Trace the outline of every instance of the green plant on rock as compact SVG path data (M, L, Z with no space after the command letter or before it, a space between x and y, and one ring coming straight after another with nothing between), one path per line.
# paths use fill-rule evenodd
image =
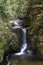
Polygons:
M12 45L13 48L13 45L12 44L14 44L15 45L15 48L14 49L16 48L16 46L18 46L19 43L18 43L18 39L16 34L12 32L12 29L11 28L9 28L9 21L17 17L25 18L26 21L25 21L26 23L28 22L28 24L25 25L28 25L29 24L31 25L28 27L29 32L28 32L31 38L32 46L34 46L35 47L35 42L36 42L36 46L37 46L38 41L36 42L36 37L38 39L38 35L37 34L38 34L38 29L40 29L41 26L43 27L43 0L0 0L0 52L1 52L1 48L3 50L4 47L5 46L5 49L8 48L10 44ZM27 19L29 19L27 20ZM15 36L13 37L13 36ZM16 45L16 44L18 44ZM25 24L25 23L24 24ZM31 23L31 24L30 23ZM2 52L3 52L3 51ZM1 54L1 53L0 53Z

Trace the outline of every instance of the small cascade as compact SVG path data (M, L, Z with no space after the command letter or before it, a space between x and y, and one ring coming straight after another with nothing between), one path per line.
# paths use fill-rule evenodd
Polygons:
M22 44L20 52L14 54L16 55L20 55L25 54L24 50L25 51L27 47L26 35L26 29L24 28L22 28L23 38L22 37L23 41L23 46Z
M14 23L13 24L12 28L15 29L20 28L22 31L22 43L20 51L16 53L13 54L15 55L19 55L17 56L25 54L25 50L27 49L27 41L26 36L27 38L26 34L26 30L28 29L24 28L21 24L18 23L20 23L19 19L18 19L14 21L10 21ZM28 50L29 54L30 54L30 52L32 51Z

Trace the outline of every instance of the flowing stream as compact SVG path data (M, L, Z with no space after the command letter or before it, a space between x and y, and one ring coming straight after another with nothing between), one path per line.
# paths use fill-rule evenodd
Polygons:
M26 48L27 49L27 38L26 40L27 36L26 37L27 31L26 33L27 29L22 26L19 21L19 19L18 19L14 21L13 22L14 26L13 24L13 29L18 29L19 27L22 31L22 45L20 51L21 52L15 53L13 54L15 55L24 55L25 53ZM28 50L27 51L29 56L31 53L31 52L32 51ZM12 22L12 21L11 20L11 22Z
M25 50L27 49L27 43L26 36L27 38L26 34L26 30L28 29L24 28L23 27L23 26L18 23L20 21L18 19L12 23L14 23L13 29L15 29L20 28L22 31L22 43L23 41L20 52L16 53L13 54L16 55L21 55L25 54ZM30 50L26 51L30 54L31 51Z
M21 59L19 56L21 56L22 58L22 54L24 58L26 54L25 50L26 51L27 51L29 56L33 53L32 52L31 50L26 50L28 45L27 41L26 37L27 39L27 29L23 27L23 26L18 23L19 20L13 21L14 25L11 27L14 29L20 28L22 31L22 43L21 48L19 52L13 54L13 56L17 56L18 56L17 59L14 57L14 59L10 61L9 62L8 57L7 59L6 57L7 61L3 60L2 64L1 62L0 65L37 65L37 64L40 65L40 64L43 65L43 63L35 61L35 62L30 61ZM11 22L12 22L12 21L11 20ZM16 63L17 63L18 64L16 64Z
M22 37L23 41L23 44L22 44L20 52L14 54L16 55L20 55L25 54L24 50L25 51L27 47L26 35L26 29L24 28L22 28L23 38Z
M19 23L18 25L18 21L17 19L14 23L13 29L14 27L14 29L21 28L23 36L22 34L23 39L22 37L23 41L23 44L22 44L20 52L13 54L16 55L20 55L25 54L24 50L25 51L27 47L26 35L26 28L23 28Z
M17 56L17 59L14 60L12 61L13 63L12 64L10 64L10 62L9 61L7 65L16 65L17 62L17 65L37 65L38 64L40 65L40 64L43 64L43 63L40 63L36 61L35 62L33 62L31 60L32 59L32 56L31 57L33 51L30 50L27 50L27 46L28 46L27 39L26 38L27 38L27 29L23 27L22 25L19 25L17 21L14 22L14 26L13 26L13 29L20 28L22 30L22 43L21 43L22 45L21 45L21 48L19 52L13 54L13 56L15 58L15 56ZM30 57L30 59L27 60L25 60L27 57ZM21 57L24 57L24 59L21 58ZM26 55L26 53L29 53ZM25 51L27 51L25 52ZM26 57L26 58L25 58ZM15 60L16 60L16 61ZM30 60L30 61L29 60ZM14 62L13 61L14 61ZM14 64L13 64L14 63Z

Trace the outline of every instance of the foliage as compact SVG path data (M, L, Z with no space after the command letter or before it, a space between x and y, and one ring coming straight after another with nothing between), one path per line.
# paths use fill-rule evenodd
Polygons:
M12 32L12 29L9 27L9 21L15 18L15 17L21 17L21 18L24 18L28 16L28 17L30 20L28 21L28 24L31 22L31 24L30 24L30 29L28 30L29 32L28 32L31 38L31 41L33 45L32 46L34 46L35 43L37 43L37 46L39 42L38 42L39 38L38 37L40 36L38 34L39 32L38 32L40 29L42 29L43 26L43 0L0 0L0 50L4 48L6 49L6 47L8 48L9 45L9 43L16 45L16 46L18 46L18 39L16 34ZM36 39L37 39L37 42L36 42ZM14 49L17 48L15 47ZM14 41L12 42L12 40ZM8 44L8 45L5 45ZM7 46L5 47L5 46ZM26 20L27 20L27 19ZM27 22L26 22L27 23ZM24 23L25 24L25 23ZM26 25L27 25L27 24ZM35 42L34 41L35 41ZM40 43L41 43L41 42ZM16 44L17 44L17 45ZM12 45L13 46L13 45ZM1 52L1 51L0 52ZM1 54L1 53L0 54Z
M0 1L0 3L1 7L0 5L1 9L3 9L3 12L5 16L9 18L12 17L16 16L17 18L17 16L21 17L19 16L24 17L25 17L29 3L29 0L17 0L19 1L15 0L11 0L13 1L7 0L4 0Z

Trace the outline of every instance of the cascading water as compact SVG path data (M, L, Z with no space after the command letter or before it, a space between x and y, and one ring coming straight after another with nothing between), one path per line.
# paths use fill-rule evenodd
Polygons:
M26 50L27 48L27 38L26 40L27 36L26 37L27 32L26 34L27 29L25 28L21 25L22 24L17 23L21 21L17 19L18 20L12 21L9 22L15 24L11 26L13 27L11 28L16 29L20 28L22 31L22 45L20 51L21 52L13 53L10 55L13 57L18 56L23 57L21 56L26 57L27 57L31 55L32 53L32 51L30 50ZM3 60L0 65L3 65L4 62L6 63L4 65L10 65L10 62L8 58L10 56L7 52L7 54L5 53L3 57ZM25 51L26 51L26 52L25 53ZM6 60L4 60L4 59L5 59Z
M14 21L13 22L14 23L13 29L17 29L17 28L20 28L22 30L22 39L23 41L22 42L24 43L22 44L20 52L17 53L14 53L14 55L22 55L25 54L25 50L27 49L27 40L26 40L26 28L23 28L23 26L18 23L19 21L18 19ZM28 53L29 53L30 56L30 50L27 50ZM11 22L12 22L12 21Z
M11 21L9 22L14 24L15 25L11 27L14 29L21 28L23 27L19 24L18 25L19 20L18 19L14 21Z
M14 54L16 55L20 55L25 54L24 50L25 51L27 47L26 36L26 29L24 28L22 28L23 38L22 37L23 41L23 46L22 44L20 52Z

